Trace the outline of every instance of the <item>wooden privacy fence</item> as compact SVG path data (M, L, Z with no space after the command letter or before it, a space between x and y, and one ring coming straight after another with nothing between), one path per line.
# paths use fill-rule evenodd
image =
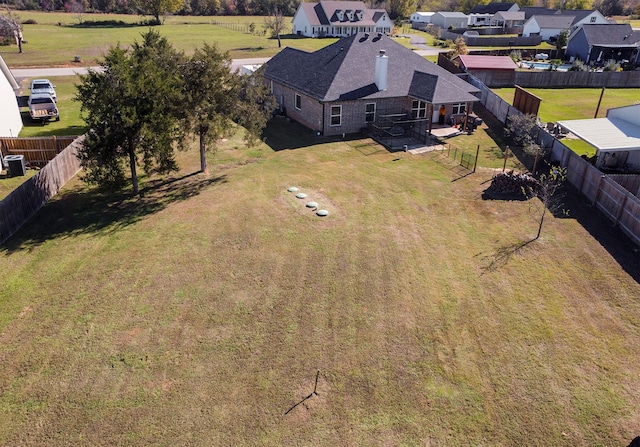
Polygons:
M23 155L27 165L34 166L44 166L75 140L78 136L62 136L58 137L55 136L51 137L15 138L0 138L0 150L3 156L10 155Z
M0 202L0 243L3 243L13 234L30 218L52 197L61 189L64 184L80 170L80 161L77 157L77 153L82 143L83 137L79 137L63 150L34 176L21 185L8 196Z
M609 177L579 156L540 127L536 137L536 143L543 147L551 149L551 159L562 167L567 168L567 180L585 196L636 244L640 246L640 199L616 181L617 177ZM487 110L503 123L507 122L509 116L521 113L492 92L483 83L473 76L468 76L468 81L481 90L481 101ZM627 180L631 187L639 185L640 180Z
M568 180L601 211L635 243L640 245L640 199L614 180L603 173L562 144L555 144L552 150L552 159L560 161L561 166L566 167Z

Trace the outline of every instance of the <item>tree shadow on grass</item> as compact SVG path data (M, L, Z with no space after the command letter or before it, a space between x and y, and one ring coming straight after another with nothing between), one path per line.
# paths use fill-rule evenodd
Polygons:
M575 188L571 185L566 184L562 186L563 202L563 209L552 213L553 217L575 219L593 238L599 242L616 261L624 271L632 277L635 281L640 283L640 248L633 243L620 229L616 227ZM482 268L483 272L494 271L507 264L514 255L523 253L523 249L537 239L519 242L498 248L494 253L481 255L486 264ZM488 199L509 200L519 200L512 198L501 198L491 197ZM543 226L542 232L544 236L545 229ZM595 264L594 269L599 268Z
M138 196L132 196L128 190L115 192L81 185L61 193L49 202L14 235L4 243L0 251L9 254L21 250L29 250L48 240L93 233L108 234L114 233L166 208L169 204L186 200L199 194L206 188L216 184L226 182L226 176L206 177L197 172L178 177L148 180Z
M530 244L536 240L535 238L527 241L522 241L506 245L498 248L495 253L481 256L479 253L484 264L481 268L483 272L481 275L488 272L492 272L498 270L502 267L505 266L514 255L518 254Z

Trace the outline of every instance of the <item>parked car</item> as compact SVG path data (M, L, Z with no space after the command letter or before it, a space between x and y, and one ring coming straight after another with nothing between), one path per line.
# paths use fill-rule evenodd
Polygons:
M31 94L48 94L52 97L55 102L57 102L57 97L55 89L55 85L54 85L47 79L36 79L31 82L30 86Z
M28 103L30 116L32 120L40 120L44 123L54 117L56 121L60 121L59 112L56 103L51 95L46 93L40 93L38 94L32 94L29 98Z

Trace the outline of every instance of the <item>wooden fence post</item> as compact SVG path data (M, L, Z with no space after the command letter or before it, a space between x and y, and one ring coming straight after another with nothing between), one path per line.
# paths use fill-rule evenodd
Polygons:
M600 180L599 180L595 196L594 197L592 204L592 206L597 206L597 204L601 190L602 184L605 178L605 175L601 175Z
M480 145L477 145L477 149L474 164L473 171L475 174L477 165L479 154Z
M588 162L585 162L585 166L583 171L582 173L582 177L580 182L579 191L581 194L583 191L583 187L587 171L589 166Z
M616 215L615 221L614 223L614 227L618 227L619 221L625 208L628 197L628 192L626 195L625 193L621 206L620 204L619 209Z

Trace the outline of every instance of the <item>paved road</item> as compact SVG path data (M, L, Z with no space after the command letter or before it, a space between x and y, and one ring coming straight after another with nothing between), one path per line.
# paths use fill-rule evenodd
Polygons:
M43 78L63 76L70 76L87 73L89 68L96 70L101 68L97 66L91 67L72 67L38 68L14 69L10 69L16 79L34 78L38 77ZM264 63L270 58L249 58L247 59L236 59L232 60L231 68L236 71L243 65L255 65Z
M10 70L18 81L27 78L43 78L63 76L72 76L80 74L86 74L89 68L97 70L101 67L54 67L50 68L37 68L15 69ZM427 46L424 38L412 35L408 35L411 39L411 45L416 48L415 52L423 56L432 56L444 51L448 51L448 49L439 48ZM265 63L270 58L247 58L245 59L233 59L231 66L232 70L237 71L244 65L257 65Z

